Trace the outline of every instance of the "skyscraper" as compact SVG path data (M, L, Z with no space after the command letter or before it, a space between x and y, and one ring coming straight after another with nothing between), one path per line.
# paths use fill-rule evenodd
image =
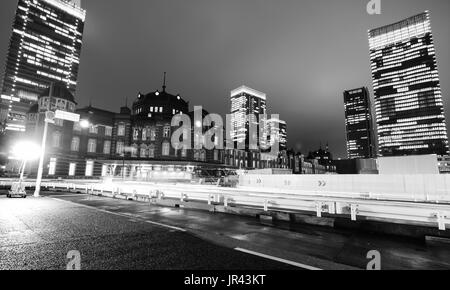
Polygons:
M0 121L6 130L20 132L24 131L26 114L32 104L37 102L39 94L53 82L63 82L73 95L76 90L77 80L82 44L82 38L86 13L80 6L80 0L19 0L6 62L6 67L2 82L1 90Z
M349 159L364 158L373 158L375 154L374 131L371 110L371 106L369 90L365 87L344 91L345 120L346 124L347 148L347 154Z
M266 115L266 94L263 93L245 86L243 86L236 89L231 92L231 120L232 124L231 137L234 142L245 144L247 150L249 149L250 133L250 124L256 127L256 131L252 137L257 141L257 146L259 143L259 115ZM249 120L246 116L250 116Z
M286 122L277 118L272 118L267 121L268 123L268 129L270 133L269 135L270 141L270 146L274 145L275 141L278 141L279 145L279 151L283 151L287 150L287 126Z
M379 153L383 156L392 156L422 154L434 154L443 155L448 154L449 150L445 119L442 98L434 45L430 21L429 12L427 11L399 22L369 31L370 56L375 97L376 118L378 129L378 139Z

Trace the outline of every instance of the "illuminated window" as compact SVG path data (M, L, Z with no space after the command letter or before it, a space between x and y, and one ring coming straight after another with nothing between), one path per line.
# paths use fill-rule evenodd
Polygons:
M164 138L168 138L170 137L171 127L167 125L165 126L164 127L163 132L163 136Z
M51 175L55 175L56 171L56 167L57 159L55 158L51 158L50 161L49 166L49 170L48 174Z
M116 148L116 154L123 154L124 152L124 142L120 141L118 143L117 141Z
M148 150L146 146L144 145L142 145L140 149L140 157L142 158L146 158L148 154L147 155L148 151Z
M78 152L79 151L80 139L79 137L73 137L71 143L71 151L76 152Z
M139 129L135 128L133 131L133 140L137 141L139 138Z
M147 128L144 128L142 131L142 140L145 141L147 140Z
M156 128L152 127L150 130L150 139L151 141L155 141L156 139Z
M111 141L108 140L104 142L103 154L110 154L111 150Z
M106 126L105 129L105 135L108 136L112 136L112 127Z
M96 126L90 126L89 129L89 133L94 134L98 134L98 127Z
M148 157L150 158L154 158L155 156L155 149L153 145L151 145L148 150Z
M90 177L93 176L94 166L94 161L89 160L89 161L86 162L86 166L85 175L86 177Z
M131 156L133 157L137 157L138 151L138 146L135 144L133 144L131 148Z
M125 136L125 125L122 124L118 126L118 136Z
M200 160L200 152L198 150L194 150L194 160Z
M108 174L108 165L104 165L106 164L102 165L102 177L106 177Z
M76 172L76 163L70 163L69 168L69 176L75 176Z
M166 141L165 141L162 146L162 155L165 156L169 156L170 154L170 143Z
M95 139L89 139L88 142L88 150L87 148L88 153L96 153L97 140Z

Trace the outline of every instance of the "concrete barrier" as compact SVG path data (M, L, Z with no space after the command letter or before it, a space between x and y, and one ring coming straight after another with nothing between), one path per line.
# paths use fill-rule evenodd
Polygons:
M70 183L74 192L85 192L92 195L102 195L120 199L130 199L170 206L198 207L203 204L202 209L208 209L215 212L217 208L223 208L225 212L236 211L242 212L248 210L255 209L266 215L275 212L290 214L301 213L307 213L315 215L319 218L332 216L341 217L354 221L367 220L374 220L392 223L413 224L435 227L443 232L450 227L450 203L445 202L449 196L447 192L439 192L447 183L447 176L429 178L429 176L408 180L409 177L403 177L403 186L397 185L395 194L388 192L360 192L376 180L368 180L367 185L350 183L351 188L359 188L353 192L336 192L325 190L306 190L316 182L321 187L343 188L343 184L332 185L336 180L329 176L306 177L302 178L295 176L261 177L257 176L245 180L253 187L227 188L202 185L151 184L133 183L103 184L94 184ZM68 182L61 181L43 183L42 187L57 190L66 189ZM265 188L262 184L278 185L278 188ZM394 181L386 178L383 187ZM439 179L438 185L432 183L433 178ZM439 202L433 201L429 197L439 198ZM413 194L404 192L410 188ZM376 199L385 195L386 199ZM418 189L413 186L424 186Z
M292 193L298 192L303 194L308 192L313 193L335 193L344 196L351 196L376 199L399 200L445 202L450 202L450 175L242 175L240 178L240 185L244 187L255 188L259 188L276 192L284 192L288 191Z

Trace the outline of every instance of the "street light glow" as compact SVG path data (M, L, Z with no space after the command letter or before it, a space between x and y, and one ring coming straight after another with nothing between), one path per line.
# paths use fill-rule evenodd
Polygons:
M29 161L34 160L39 158L40 146L32 142L27 141L23 141L18 143L13 147L12 152L13 157L17 159L25 161Z
M80 122L80 126L83 128L89 128L90 124L88 120L81 120Z

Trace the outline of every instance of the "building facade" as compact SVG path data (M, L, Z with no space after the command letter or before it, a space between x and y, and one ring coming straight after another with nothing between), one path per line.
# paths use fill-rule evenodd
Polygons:
M231 137L234 143L240 144L247 149L258 149L256 148L250 148L250 139L256 140L256 144L259 149L260 141L260 115L266 115L267 113L266 94L245 86L241 86L231 92L231 124L232 122ZM250 131L251 126L255 127L254 133ZM267 122L262 129L267 130ZM250 137L250 133L254 134Z
M74 95L76 89L86 11L79 6L80 1L68 0L43 0L39 1L27 0L19 0L16 14L14 19L12 32L6 62L6 68L2 79L0 111L0 121L8 132L25 132L26 115L31 106L37 101L41 92L53 82L60 82L65 84L67 89Z
M268 125L267 125L269 133L268 137L269 139L269 143L272 148L277 141L279 145L279 151L286 151L287 149L287 123L284 121L277 118L272 118L267 121Z
M68 172L69 165L78 159L78 153L72 150L73 128L73 122L61 120L56 120L48 125L48 129L46 143L46 152L45 167L47 176L68 176ZM64 83L57 83L52 86L41 93L36 104L31 107L27 114L26 131L26 135L27 139L32 140L37 144L41 144L43 133L45 116L47 111L53 111L60 110L72 113L75 113L76 107L75 99ZM28 168L33 172L37 172L37 160Z
M234 172L239 169L247 170L272 168L295 172L297 174L325 174L334 172L332 166L319 164L319 160L306 160L300 155L288 150L282 150L275 154L262 152L258 150L232 149L226 148L226 142L214 136L215 148L206 149L206 133L216 125L204 126L194 117L200 117L204 120L210 114L205 110L201 109L201 114L189 110L189 103L180 96L168 93L164 84L163 89L144 94L139 93L130 108L126 105L117 113L90 106L77 109L75 98L64 82L57 82L41 93L37 101L27 113L26 136L37 143L41 142L46 112L60 110L80 115L80 122L74 122L55 119L54 123L49 124L46 155L44 162L44 178L120 178L126 180L151 181L189 181L196 177L206 181L216 182L218 178ZM175 115L186 115L190 122L190 136L184 134L185 124L172 124ZM176 148L174 134L182 130L183 134L178 141L183 142L185 138L190 137L190 148ZM33 177L37 172L37 161L28 166L28 176ZM276 137L283 141L285 129L278 129ZM195 148L195 142L200 142L201 148ZM219 146L219 142L223 142L223 149ZM199 132L197 127L202 127Z
M393 156L431 154L447 155L449 151L448 140L435 49L431 27L429 11L422 13L393 24L375 29L369 31L370 57L375 97L375 109L377 125L379 154L383 156Z
M194 116L194 112L189 110L188 102L179 95L173 95L167 92L164 86L162 91L156 91L145 94L139 93L133 103L131 109L126 106L122 107L119 113L111 112L90 106L77 109L75 99L64 83L57 83L39 95L38 102L27 112L26 135L38 144L43 133L45 111L61 110L79 114L81 122L70 122L56 119L54 124L49 124L46 157L44 163L44 178L95 178L104 177L131 180L189 180L195 177L216 178L227 170L252 168L262 166L259 153L235 149L228 150L218 149L194 148L194 142L197 137L204 146L204 135L211 127L203 126L200 136L196 136ZM191 121L191 145L189 149L176 149L171 142L173 135L181 126L172 126L172 118L178 114L188 116ZM29 167L29 177L37 173L37 161ZM210 113L202 109L202 119Z
M365 87L351 90L345 91L344 96L345 116L347 144L347 154L349 159L368 158L374 157L375 153L375 142L374 137L375 133L372 120L370 96L367 88Z

